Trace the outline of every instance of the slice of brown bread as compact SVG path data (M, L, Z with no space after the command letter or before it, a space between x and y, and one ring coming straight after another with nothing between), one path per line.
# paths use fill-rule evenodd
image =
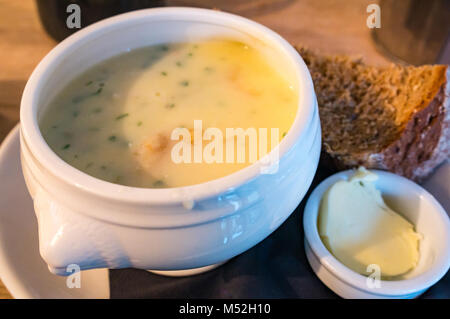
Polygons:
M449 158L450 150L450 80L450 72L447 65L428 65L419 67L391 65L383 68L365 65L360 59L352 59L346 56L329 56L321 55L302 47L296 47L305 61L311 73L318 101L322 128L323 150L340 169L362 165L367 167L388 170L417 181L422 180L438 165Z

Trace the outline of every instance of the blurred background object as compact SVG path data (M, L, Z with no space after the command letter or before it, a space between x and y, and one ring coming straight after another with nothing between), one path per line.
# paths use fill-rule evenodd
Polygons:
M78 30L77 28L69 28L66 23L68 15L67 8L70 4L76 4L80 7L81 17L81 28L85 27L97 21L119 14L130 11L154 7L171 6L184 6L189 7L212 8L243 15L249 17L271 12L285 7L295 0L196 0L36 0L38 10L41 22L47 33L56 41L60 41Z
M362 1L368 4L378 2L381 8L381 28L373 28L372 35L379 50L390 59L396 62L416 65L437 63L450 64L450 0L375 0L373 1ZM42 25L49 35L59 42L79 29L68 29L66 22L68 16L67 6L71 4L79 4L81 13L81 27L117 14L140 9L165 6L187 6L207 8L213 8L242 15L250 18L272 14L276 11L285 9L293 4L295 0L170 0L36 0L38 10ZM341 6L343 10L350 5L342 0L331 1L327 0L319 4L330 7ZM305 4L311 1L304 0Z
M69 28L66 23L68 15L67 8L70 4L75 4L79 5L81 13L81 27L84 27L95 22L118 14L140 9L156 7L165 5L166 0L36 0L41 23L48 34L58 42L80 29L74 28Z
M372 34L379 49L395 61L417 65L438 63L445 64L450 64L450 0L380 0L379 4L381 9L381 28L374 28Z
M296 0L167 0L166 3L169 6L186 6L218 9L248 17L256 16L273 12L292 4Z

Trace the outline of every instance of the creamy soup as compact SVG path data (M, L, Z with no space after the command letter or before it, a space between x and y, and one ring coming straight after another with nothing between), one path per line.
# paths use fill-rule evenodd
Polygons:
M268 150L272 149L285 136L293 122L297 111L298 94L291 83L257 50L244 43L228 40L209 40L196 43L182 43L158 45L134 50L107 60L93 67L71 82L48 106L40 120L41 131L49 146L66 162L89 175L114 183L139 187L177 187L200 183L228 175L251 164L250 156L246 157L244 162L226 161L177 162L173 160L172 149L179 141L172 139L174 129L183 128L194 134L194 121L202 120L200 139L207 128L216 128L222 131L225 145L237 140L226 138L226 128L256 128L260 139L260 128L268 128ZM210 141L200 141L192 136L191 145L205 147ZM278 129L277 143L271 143L272 128ZM249 151L249 138L245 150Z

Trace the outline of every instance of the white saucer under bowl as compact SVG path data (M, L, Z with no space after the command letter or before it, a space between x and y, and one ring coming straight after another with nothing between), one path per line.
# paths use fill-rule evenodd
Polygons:
M33 204L25 185L20 165L19 138L19 126L17 125L6 138L0 148L0 278L15 298L109 298L109 290L108 269L87 270L81 273L81 288L68 288L66 282L67 278L53 275L49 272L39 253L38 244L37 224L33 208ZM450 163L446 163L440 167L434 175L424 183L424 187L433 194L446 210L450 212Z

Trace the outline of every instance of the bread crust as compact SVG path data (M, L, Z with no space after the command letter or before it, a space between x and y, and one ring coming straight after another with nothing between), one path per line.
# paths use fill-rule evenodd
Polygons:
M443 118L440 126L440 132L437 144L431 154L429 158L424 161L414 169L412 175L414 179L418 180L422 180L428 176L434 169L436 167L442 163L449 160L450 156L450 69L447 65L446 70L446 82L443 86L444 90L443 95L443 101L440 108L441 109L442 117Z
M365 152L357 154L349 154L348 156L337 158L342 163L336 163L343 168L354 167L359 165L363 165L369 168L384 169L417 181L420 181L427 177L433 170L437 166L449 157L450 147L450 143L449 139L450 133L450 97L450 83L448 80L450 73L444 65L442 78L445 79L437 89L437 93L432 97L431 101L426 101L426 106L413 114L408 121L398 139L390 144L378 153L369 153Z

